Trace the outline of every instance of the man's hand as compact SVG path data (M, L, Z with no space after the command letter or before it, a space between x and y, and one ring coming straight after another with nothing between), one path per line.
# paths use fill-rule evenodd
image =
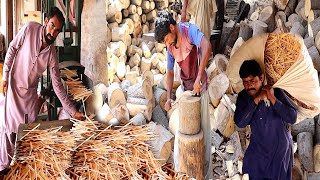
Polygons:
M171 109L171 105L173 101L172 99L168 99L165 104L165 110L168 111Z
M267 97L271 102L273 105L274 105L276 101L276 97L274 95L274 90L272 86L268 85L265 86L261 89L266 92Z
M74 120L75 119L81 120L84 119L84 114L80 112L76 112L73 116Z
M8 86L8 82L6 81L2 81L2 87L3 95L6 96Z
M261 90L261 91L258 96L254 98L254 101L256 105L259 104L260 101L267 97L267 92L265 90Z
M197 78L193 86L193 91L195 95L200 95L201 87L200 79L199 81L198 78Z

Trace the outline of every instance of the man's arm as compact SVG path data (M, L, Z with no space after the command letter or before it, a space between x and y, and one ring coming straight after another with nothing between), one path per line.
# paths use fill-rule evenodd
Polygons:
M250 124L251 121L255 112L256 106L253 100L248 95L246 96L244 91L243 91L239 93L236 104L236 112L235 110L234 120L236 124L239 128L243 128Z
M184 0L183 3L182 9L181 12L181 22L186 22L186 16L187 12L188 0Z
M297 112L295 108L290 101L286 94L280 89L276 89L275 91L276 101L274 105L274 108L277 113L283 120L284 121L288 123L293 124L296 122L297 118Z
M167 52L167 85L167 100L165 106L165 110L168 111L171 109L171 105L172 101L171 97L172 89L174 78L174 69L173 71L174 65L174 59L172 55L170 53L168 49Z

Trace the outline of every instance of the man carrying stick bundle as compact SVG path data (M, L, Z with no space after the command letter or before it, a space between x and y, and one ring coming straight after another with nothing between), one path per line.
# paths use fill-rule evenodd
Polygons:
M263 86L264 78L265 78L260 66L255 60L247 60L241 65L239 73L244 85L244 89L239 94L237 99L236 108L234 119L238 127L243 128L250 124L252 133L250 139L250 144L244 156L243 163L243 173L249 174L250 180L259 179L290 180L293 166L293 143L291 134L289 130L289 125L296 123L297 114L296 110L288 98L282 90L278 88L274 89L268 85Z
M205 161L204 170L209 178L211 171L209 167L211 163L211 142L209 114L208 108L209 102L209 98L207 90L207 76L205 70L209 58L212 52L210 42L196 26L188 22L176 23L171 14L167 11L160 11L155 21L155 38L158 42L162 42L166 44L167 50L167 101L165 105L165 110L170 111L172 102L171 95L173 83L174 72L173 68L176 60L181 69L180 77L181 77L183 89L185 91L193 91L195 95L201 95L201 127L204 132L205 150Z

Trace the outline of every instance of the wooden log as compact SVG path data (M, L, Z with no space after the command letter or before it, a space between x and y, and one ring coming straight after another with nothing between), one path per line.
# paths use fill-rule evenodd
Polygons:
M289 32L289 31L285 24L286 20L286 17L283 11L279 11L275 16L275 21L277 29L281 30L279 31L281 32L285 32L285 33Z
M155 9L155 2L154 1L150 1L150 8L148 9L152 10Z
M128 33L131 34L133 33L134 29L134 21L133 23L132 19L128 18L124 18L126 19L123 19L122 23L127 25L128 27Z
M298 0L288 0L290 1L286 4L288 5L286 6L284 11L287 17L288 17L295 12L295 9L298 3Z
M316 47L320 53L320 31L316 34L315 38L315 42L314 42Z
M253 27L253 35L251 36L260 35L258 34L266 33L268 28L268 25L265 23L259 20L258 20L254 22Z
M146 79L150 80L151 85L153 88L154 82L154 76L152 72L150 71L145 71L142 75L142 79L145 80Z
M130 19L134 20L132 21L135 22L140 22L140 17L136 12L135 14L129 15Z
M305 178L308 180L319 180L320 178L320 173L308 173L307 177Z
M111 42L112 34L110 29L107 25L106 29L107 31L107 37L106 44L109 44Z
M112 115L111 110L107 103L104 103L104 104L101 109L97 112L96 120L100 122L105 124L109 124L114 123L111 125L119 125L120 123L120 121L116 120L118 121L112 121L109 123L110 120L114 118L115 118L113 114Z
M320 125L319 114L316 118L315 116L315 142L316 144L320 144Z
M125 44L121 41L117 41L119 42L111 42L109 45L110 49L113 53L115 55L119 57L122 56L126 55L126 49L127 49Z
M311 0L311 9L318 10L320 10L320 2L317 0Z
M266 6L260 13L259 20L267 24L268 26L268 32L273 32L275 28L275 11L273 7L274 6Z
M155 48L157 53L161 53L164 48L166 48L166 45L165 44L156 42L155 44Z
M318 17L318 18L311 22L310 25L314 36L318 35L317 34L320 30L320 17Z
M314 134L315 130L315 123L313 118L308 118L296 124L294 124L292 125L292 129L291 133L293 136L297 136L299 133L304 132L309 132L313 134Z
M106 20L108 20L114 16L114 15L120 11L121 11L122 5L120 1L114 1L109 5L108 10L108 12L106 16Z
M169 129L172 134L176 135L177 131L178 133L179 127L179 110L176 108L172 108L167 114L167 115L169 119Z
M120 62L117 64L116 73L117 77L121 80L124 79L126 72L126 67L125 62Z
M137 82L136 78L137 76L137 72L131 71L132 72L127 72L125 78L127 80L129 80L132 85L136 84Z
M122 9L128 9L128 8L130 4L130 0L120 0L122 5Z
M128 96L127 99L127 103L142 105L147 105L151 103L151 101L147 99L138 97L134 97Z
M148 122L149 120L150 122L152 115L152 106L151 104L145 105L140 105L136 104L126 103L126 105L129 111L130 116L133 117L140 113L142 113Z
M295 22L300 22L302 24L304 20L301 18L303 17L301 17L296 14L291 14L288 18L288 23L289 27L292 27Z
M152 116L152 120L158 124L159 124L166 128L167 130L169 127L169 122L165 114L160 106L161 105L157 105L153 110Z
M129 35L129 29L128 25L124 24L123 23L121 27L115 27L113 28L111 33L112 35L112 41L115 42L120 41L124 42L126 40L125 37L128 33Z
M128 97L135 97L149 99L149 100L152 99L153 95L153 92L151 82L149 79L144 79L143 81L132 86L128 88L128 93L127 91Z
M131 4L133 4L137 6L141 6L142 2L142 0L130 0L131 2Z
M313 37L309 37L304 39L304 43L307 48L309 48L315 45L314 38Z
M98 121L106 124L116 126L114 125L119 125L119 123L124 123L124 124L128 123L129 117L129 112L125 105L120 105L120 104L112 108L111 108L105 103L102 107L98 112L96 117ZM116 118L116 120L111 120L114 118Z
M312 59L314 66L317 71L320 71L320 56L318 51L316 47L314 46L312 46L312 47L308 49L309 54Z
M139 7L141 6L137 7L137 13L139 16L142 15L143 11L141 7Z
M119 83L113 83L109 86L108 91L108 104L111 109L114 107L119 104L124 105L126 104L126 100L123 92Z
M132 56L136 54L138 54L139 57L142 57L143 56L143 52L142 49L134 45L133 45L129 46L129 47L127 51L127 55L130 56Z
M122 12L122 16L123 18L127 18L129 16L129 12L128 9L123 9Z
M156 104L160 105L160 106L164 111L164 107L167 100L167 92L164 90L157 87L154 87L154 94L156 102Z
M162 1L156 1L155 3L156 9L157 9L161 10L169 7L169 1L168 0L164 0Z
M204 136L202 129L198 134L194 135L186 135L179 132L178 132L177 136L178 144L178 161L179 167L177 167L176 171L185 173L191 178L200 179L204 179L204 174L203 176L204 168Z
M279 10L285 10L286 7L289 1L290 0L274 0L275 4Z
M316 144L314 147L313 155L314 163L314 171L318 173L319 171L320 173L320 144Z
M146 15L144 14L142 14L141 18L141 22L144 23L148 22L147 21Z
M121 87L122 91L126 93L128 89L131 85L131 82L128 80L123 80L121 83Z
M152 22L150 23L149 24L149 32L154 32L155 28L155 24L156 23Z
M109 19L108 20L109 23L115 22L120 23L122 22L122 14L120 10L119 12L115 12L117 13Z
M157 15L157 11L156 10L152 10L152 11L146 14L147 20L150 21L154 20Z
M131 14L131 15L136 13L137 11L137 6L133 4L131 4L128 8L129 14Z
M151 59L148 59L144 57L142 57L141 62L141 69L140 69L142 74L143 73L146 71L150 71L151 69Z
M149 26L146 24L145 23L142 27L142 33L144 34L149 33ZM150 53L151 55L151 52Z
M139 64L141 60L139 55L137 54L139 53L135 53L134 55L130 57L129 61L129 65L131 68L136 66L139 65Z
M165 164L169 158L172 152L173 142L173 138L174 136L165 128L161 125L155 125L155 123L151 129L151 131L156 136L148 141L147 140L147 144L149 144L154 155L157 160L158 158L161 165Z
M259 13L260 12L257 11L253 12L250 16L250 20L255 21L259 19Z
M179 101L179 112L180 116L179 123L179 132L183 134L189 135L193 135L198 134L201 128L201 101L199 97L186 96L182 96Z
M114 27L119 27L119 23L115 22L111 23L108 23L108 26L111 31Z
M298 14L299 14L301 9L304 8L305 2L304 0L299 0L297 6L295 8L295 13Z
M294 23L291 29L290 28L290 33L300 35L298 36L304 37L305 35L305 29L301 24L300 22L294 22Z
M150 9L150 1L144 0L141 5L141 8L144 9Z
M313 172L314 168L313 157L313 137L311 132L302 132L297 135L298 153L302 163L303 167L309 172Z
M143 114L144 113L138 113L138 114L134 116L134 117L129 120L132 124L137 126L146 124L146 119Z
M241 21L240 23L240 27L239 36L237 37L241 37L244 41L246 41L252 37L253 30L252 29L249 25L249 24L244 21Z

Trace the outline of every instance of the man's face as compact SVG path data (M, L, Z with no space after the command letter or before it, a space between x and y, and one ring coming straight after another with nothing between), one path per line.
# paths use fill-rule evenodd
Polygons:
M177 35L175 30L175 26L171 24L170 25L170 33L166 35L164 39L164 43L165 43L167 48L170 48L168 47L172 46L176 47L177 41Z
M45 40L48 45L52 44L55 40L58 35L61 31L62 30L62 26L63 24L58 20L59 19L55 16L50 19L46 18L45 20L44 37Z
M254 76L251 75L246 78L242 78L243 84L245 89L249 95L254 97L258 96L261 90L263 82L263 76L259 77L259 76L252 77Z

